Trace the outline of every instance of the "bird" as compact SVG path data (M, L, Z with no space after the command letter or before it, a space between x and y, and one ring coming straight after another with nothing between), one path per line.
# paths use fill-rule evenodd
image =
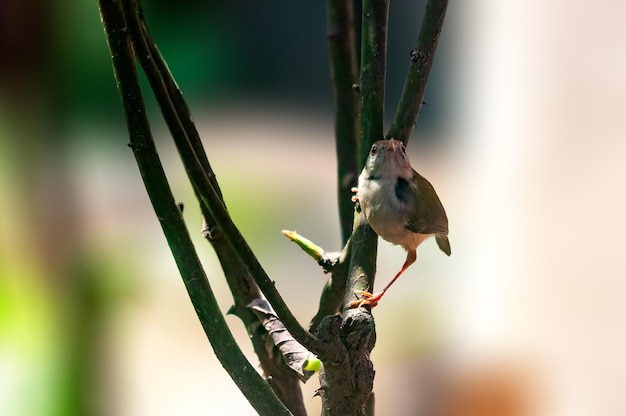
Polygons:
M356 291L355 293L359 299L348 304L348 309L368 305L375 307L386 292L405 270L416 261L418 246L429 237L434 236L438 246L446 255L450 256L451 250L448 234L448 219L444 208L432 184L412 168L403 142L391 138L387 140L379 140L372 145L364 167L358 179L358 187L351 189L356 193L352 198L353 202L358 202L370 226L376 234L386 241L404 248L407 253L406 259L401 269L379 293L375 294L365 291Z

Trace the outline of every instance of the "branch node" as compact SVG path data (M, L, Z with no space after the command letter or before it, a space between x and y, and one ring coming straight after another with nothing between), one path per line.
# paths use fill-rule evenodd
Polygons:
M220 235L219 231L219 227L217 225L213 225L209 226L203 214L202 219L201 233L204 238L210 241L214 241Z
M310 240L294 231L286 230L282 230L282 233L289 239L300 247L304 251L316 261L319 265L323 267L325 273L329 273L337 262L341 253L335 252L328 253L321 247L317 245Z
M323 269L325 274L332 272L333 267L335 266L341 256L341 252L332 252L330 253L324 252L321 259L318 261L318 265L320 265Z
M423 51L416 48L410 51L410 58L411 62L419 65L423 65L429 60L430 60L431 55L427 51Z

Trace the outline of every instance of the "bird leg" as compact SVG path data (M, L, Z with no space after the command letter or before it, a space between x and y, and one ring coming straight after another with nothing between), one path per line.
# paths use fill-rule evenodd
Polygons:
M384 294L406 269L416 261L416 250L409 250L404 264L400 270L388 284L384 287L382 291L376 294L371 293L366 291L355 291L355 293L359 299L348 304L348 308L352 308L359 307L365 305L370 305L372 308L376 306Z

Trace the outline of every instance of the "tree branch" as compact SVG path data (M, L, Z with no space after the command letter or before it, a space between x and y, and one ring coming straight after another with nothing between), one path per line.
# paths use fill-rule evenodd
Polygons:
M364 0L361 33L361 60L359 85L353 88L357 77L354 13L352 0L327 0L329 55L335 105L335 131L337 147L339 212L344 250L322 266L332 275L322 295L318 312L311 324L315 337L298 323L228 214L217 182L186 104L168 68L149 34L142 15L139 0L98 0L134 154L148 193L195 309L218 358L256 410L263 415L290 414L244 357L227 327L175 203L152 139L134 64L132 45L147 75L173 137L206 221L203 232L216 250L235 300L233 311L245 322L264 369L273 375L286 374L285 384L272 386L297 416L305 413L300 390L272 357L278 356L265 346L269 328L283 330L283 325L296 341L321 358L320 389L324 416L362 416L369 400L371 413L374 372L370 357L376 338L374 320L368 307L343 310L340 316L335 313L355 298L355 290L372 291L376 269L377 237L358 208L354 211L350 190L373 142L383 139L388 0ZM429 0L416 47L412 52L409 74L388 136L408 142L420 107L447 5L447 0ZM298 355L290 364L301 361L307 354L287 334L290 345L282 345L288 355ZM273 307L263 306L260 290ZM301 240L301 247L309 251L309 242ZM247 306L251 304L256 305L253 313Z
M218 306L210 285L198 258L179 210L176 205L160 161L153 141L139 84L123 12L118 3L113 0L98 0L99 7L112 59L116 81L121 98L132 149L147 191L197 314L218 358L231 377L258 412L264 415L287 415L291 414L274 394L267 384L250 364L242 353L231 334Z
M183 160L197 159L201 170L208 178L219 195L220 200L224 201L221 191L203 147L201 139L193 121L187 105L165 61L151 37L147 28L139 0L122 0L123 6L131 37L138 58L146 74L179 153ZM212 230L217 226L209 213L202 212L209 226ZM191 166L184 165L189 177Z
M359 145L360 149L360 168L362 168L370 148L373 143L383 138L384 107L388 10L388 0L364 0L362 12L361 45L361 75L360 92L361 96L359 121L360 125ZM357 262L360 250L365 249L365 258L376 259L377 249L377 236L373 232L360 234L359 241L355 240L356 229L354 229L351 239L354 245L351 258L350 279L345 296L346 304L355 299L354 288L369 290L373 287L375 271L375 262L363 264ZM360 215L355 215L354 219L359 226L369 228L368 224L360 219ZM356 269L364 268L357 273Z
M324 269L325 273L332 274L321 293L318 311L310 323L309 328L311 332L315 331L323 318L327 316L337 314L342 308L344 298L352 245L349 239L341 253L328 253L325 250L306 238L293 231L283 230L284 235L299 246L317 262Z
M356 87L358 80L358 68L357 64L353 0L327 0L326 4L327 18L327 30L330 70L334 98L336 151L338 166L338 187L337 192L342 243L346 244L352 231L353 213L353 204L351 200L351 189L356 182L358 174L359 155L358 146L358 117L359 99Z
M420 32L415 49L411 50L411 61L408 73L394 119L387 138L394 138L403 142L408 143L423 101L428 78L432 65L438 41L444 21L448 0L428 0L423 18Z
M386 63L388 8L388 0L364 0L362 8L361 51L361 69L359 90L361 98L360 105L359 168L363 167L371 146L374 142L383 138L384 108Z
M322 416L363 416L373 387L374 375L373 365L370 359L370 354L375 344L376 336L374 321L370 310L363 308L343 309L341 316L328 316L320 320L317 335L336 351L340 361L321 357L323 363L320 373L320 395L322 399ZM388 0L364 0L362 13L361 44L359 135L358 149L359 159L359 168L364 163L372 143L383 138L384 106L388 4ZM377 248L377 235L373 232L363 214L357 210L353 215L354 227L349 241L350 247L350 254L348 258L348 273L344 277L345 290L343 298L344 306L356 298L354 290L371 290L374 282Z
M209 216L219 227L246 269L253 278L274 309L277 315L294 338L310 351L318 355L323 354L322 346L314 336L301 326L286 304L247 243L233 222L224 205L212 171L207 171L207 165L202 164L187 134L174 136L175 142L183 148L179 152L200 203L204 206L203 213L206 212ZM136 46L140 49L139 56L149 64L156 59L160 59L160 54L155 57L147 46L145 33L137 0L130 0L126 9L131 33L135 33L139 38ZM201 147L200 143L195 147ZM171 77L168 69L167 74Z
M355 229L351 238L352 250L348 274L348 282L345 295L346 303L357 299L354 291L365 291L372 292L373 288L374 276L376 272L377 244L378 237L371 228L367 222L366 216L362 212L356 215L355 222Z
M337 259L331 270L331 275L328 281L322 290L320 298L318 310L316 314L312 319L309 325L309 330L312 331L316 330L324 317L336 314L340 312L344 303L346 286L348 274L348 270L351 254L351 240L349 240Z
M272 343L268 330L264 327L262 318L249 306L260 301L265 301L252 277L246 269L228 241L218 232L210 229L207 223L203 222L202 233L215 250L230 290L234 300L234 304L228 312L240 318L244 324L251 340L254 351L258 358L265 377L274 391L280 399L295 416L306 416L306 409L304 403L300 381L300 375L286 364L287 359L279 349L277 345Z
M384 108L386 61L388 12L389 8L388 0L364 0L362 9L361 48L360 116L359 120L360 124L359 149L360 154L359 167L363 167L371 146L375 142L383 138ZM352 242L360 248L353 248L350 269L350 278L345 295L345 303L355 299L354 288L369 290L373 287L375 272L375 260L372 268L357 262L355 257L361 249L366 249L365 257L375 259L377 254L377 235L372 232L363 234L362 240ZM369 228L367 221L364 225L356 215L354 221L358 221L359 226ZM357 268L366 267L357 273ZM355 234L353 231L352 240Z
M196 184L193 188L203 213L203 234L215 250L221 265L235 303L230 312L239 317L244 323L249 333L255 351L266 376L272 378L271 387L290 410L296 415L305 415L306 411L303 402L299 376L289 366L282 364L280 360L287 358L281 356L280 351L268 351L268 333L260 324L260 318L248 307L251 303L262 298L259 287L231 244L224 236L221 228L206 204L202 202L202 193ZM143 15L140 3L136 0L125 0L124 5L130 30L141 64L145 71L182 160L188 176L195 184L194 177L208 178L216 192L220 202L224 203L220 189L203 147L201 140L183 96L157 47L149 33Z

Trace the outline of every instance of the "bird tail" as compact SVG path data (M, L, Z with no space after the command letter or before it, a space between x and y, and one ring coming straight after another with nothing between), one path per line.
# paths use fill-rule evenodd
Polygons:
M436 241L438 246L446 255L450 256L451 254L451 249L449 240L447 236L443 235L436 235Z

